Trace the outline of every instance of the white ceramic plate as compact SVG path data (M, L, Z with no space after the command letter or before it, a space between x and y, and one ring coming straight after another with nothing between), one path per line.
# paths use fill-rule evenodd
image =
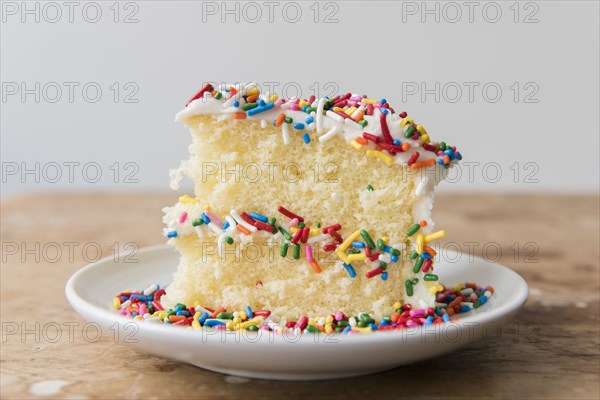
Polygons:
M119 315L112 308L112 298L125 289L142 289L153 283L165 284L170 283L178 261L178 256L171 248L161 246L143 249L136 256L138 263L126 263L111 257L86 266L71 277L66 286L66 296L73 307L85 320L99 324L112 337L119 331L118 339L142 351L188 363L213 371L252 378L298 380L328 379L361 375L393 368L438 356L490 335L495 336L500 326L514 316L527 299L528 289L525 281L517 274L504 266L468 256L450 252L444 257L449 261L439 261L435 269L442 283L449 285L467 281L495 287L495 293L485 305L460 316L457 322L360 335L306 335L299 337L292 335L275 335L266 331L253 332L200 331L151 323L137 322Z

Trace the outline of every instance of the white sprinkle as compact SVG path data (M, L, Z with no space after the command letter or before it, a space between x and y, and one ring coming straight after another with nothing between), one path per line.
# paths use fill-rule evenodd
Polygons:
M197 225L199 226L194 227L196 233L199 238L204 238L205 236L204 231L201 225Z
M229 223L228 231L231 230L235 229L235 227L237 224L233 218L229 216L225 216L226 221Z
M336 113L330 110L326 111L326 116L327 116L336 121L342 123L344 122L344 118Z
M169 229L174 229L176 226L178 222L177 220L175 220L171 221L168 225Z
M429 177L423 177L421 181L419 183L415 191L416 196L418 196L419 197L428 192L428 187Z
M310 131L314 131L316 128L316 126L314 122L310 124L307 127L308 130Z
M391 255L389 254L380 254L378 258L378 260L386 263L390 263L391 261Z
M357 320L356 322L355 316L354 318L353 316L349 318L349 325L353 327L357 325Z
M248 230L253 233L254 233L258 230L255 226L251 225L245 221L235 209L230 210L230 215L234 218L237 223L241 225Z
M290 143L290 139L289 130L288 124L284 122L281 126L282 128L282 135L284 144L286 145Z
M350 118L346 118L344 121L344 123L347 127L356 129L363 130L363 127L359 124Z
M144 296L147 296L153 293L158 289L158 285L156 284L152 284L146 288L143 292Z
M207 225L215 234L220 235L223 233L223 230L212 222L208 222L210 223Z
M336 127L332 127L328 132L318 138L320 142L325 142L329 140L335 135L337 134L338 130L338 128Z
M365 107L364 105L360 105L354 112L351 116L352 119L355 119L359 114L359 113L365 109Z
M317 106L316 117L316 121L317 133L321 134L323 130L323 113L325 98L320 98Z
M328 234L321 234L319 235L313 236L308 238L307 240L307 244L312 244L320 242L326 240L330 239L332 237Z
M125 309L131 305L131 300L129 299L127 300L121 304L120 309Z
M331 194L331 196L332 200L333 200L337 203L341 203L341 199L339 195L335 192Z
M220 257L223 257L224 255L224 247L227 234L225 233L223 233L218 239L217 241L218 249Z
M263 129L267 127L267 121L264 119L263 118L260 122L261 129L262 127Z

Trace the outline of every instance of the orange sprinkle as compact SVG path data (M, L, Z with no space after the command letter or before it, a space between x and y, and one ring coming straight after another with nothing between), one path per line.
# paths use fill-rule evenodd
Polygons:
M246 119L246 115L247 116L245 112L237 112L234 115L236 120L237 119Z
M365 111L361 110L354 119L357 122L361 121L364 117L364 112Z
M452 316L455 312L453 308L451 308L447 307L446 310L447 314L450 316Z
M247 103L253 103L259 98L259 94L253 94L255 95L248 96L247 101Z
M404 151L408 151L410 148L410 143L406 142L404 142L401 147Z
M490 286L487 286L486 289L487 290L491 292L492 293L494 293L494 288Z
M277 117L276 123L276 127L280 127L284 121L285 117L285 115L286 114L282 113Z
M431 255L433 257L435 257L437 254L437 252L432 248L430 246L424 245L424 251Z
M183 320L187 318L183 315L170 315L169 317L169 321L172 323L178 322Z
M234 95L238 92L233 86L230 86L228 89L231 94Z
M427 225L427 221L425 220L421 220L419 223L420 226L422 227L426 227Z
M475 289L477 288L477 285L475 283L467 282L465 283L465 287Z
M237 229L241 232L247 235L250 235L250 231L246 229L246 228L239 224L237 226L236 224L236 229Z
M443 158L444 165L445 163L446 165L450 163L450 157L448 155L444 155Z
M414 169L418 169L424 167L430 166L435 164L437 160L433 159L429 159L423 161L417 162L411 165L411 168Z
M354 139L356 142L362 145L366 145L368 144L368 140L362 137L358 137Z
M227 310L224 307L220 306L213 312L211 316L213 319L216 318L219 313L224 312Z
M462 296L458 296L451 302L447 305L446 309L448 312L450 308L451 309L454 311L454 307L458 305L462 302L463 298Z
M392 322L397 322L400 316L400 313L398 312L394 312L391 316L391 318L390 316Z
M309 262L312 267L315 273L320 273L322 271L320 266L319 265L316 261Z

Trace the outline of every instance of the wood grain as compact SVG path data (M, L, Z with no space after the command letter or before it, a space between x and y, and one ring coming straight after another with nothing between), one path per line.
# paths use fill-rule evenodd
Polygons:
M599 312L600 267L599 241L599 196L490 195L484 194L438 195L434 215L437 225L447 230L446 244L456 243L464 250L493 259L501 251L500 262L514 269L528 281L531 291L525 309L495 337L478 343L448 356L374 375L346 380L322 382L273 382L229 377L135 351L106 336L91 344L95 331L89 331L87 341L82 330L84 323L68 306L63 293L64 285L69 276L87 262L81 248L87 243L88 258L93 258L96 243L105 255L112 254L111 245L132 242L144 246L165 242L161 234L161 207L175 201L174 194L89 195L60 195L26 196L5 201L1 206L2 261L1 276L1 305L2 335L0 368L1 398L32 398L32 384L59 379L66 384L52 397L73 398L239 398L283 398L287 397L344 398L380 396L403 398L507 398L579 399L600 397ZM74 248L73 257L68 254L69 246ZM54 251L57 247L63 250L60 256ZM36 246L41 259L35 260Z

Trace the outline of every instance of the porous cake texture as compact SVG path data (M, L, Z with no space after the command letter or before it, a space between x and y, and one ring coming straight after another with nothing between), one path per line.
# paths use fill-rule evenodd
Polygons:
M302 315L326 315L339 310L349 313L365 312L382 316L397 301L428 307L433 305L435 292L441 288L433 271L435 251L430 242L444 235L444 231L435 231L431 215L433 188L446 174L449 167L462 157L455 148L443 143L432 143L427 132L404 113L396 113L387 102L348 93L334 98L284 99L261 93L256 84L206 85L175 118L190 128L193 140L189 148L190 158L172 173L172 187L176 188L184 175L194 182L194 196L184 196L172 207L164 208L165 235L181 254L179 267L162 301L167 307L179 303L238 309L251 305L255 309L268 309L275 315L286 318L296 318Z

